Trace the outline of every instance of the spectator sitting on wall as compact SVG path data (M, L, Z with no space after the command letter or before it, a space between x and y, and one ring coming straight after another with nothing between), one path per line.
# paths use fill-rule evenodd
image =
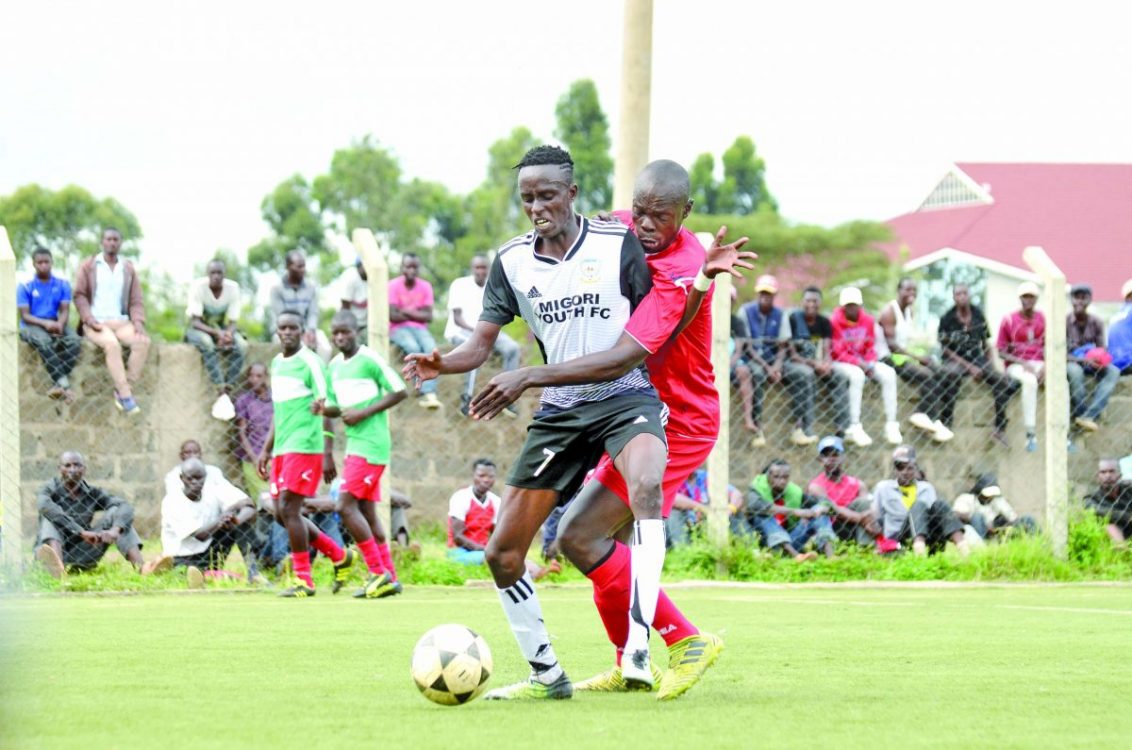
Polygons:
M329 339L319 328L319 289L317 284L307 278L306 272L305 257L301 251L293 250L285 255L286 271L275 286L270 290L270 308L269 333L275 343L280 343L276 330L278 317L286 311L295 311L303 321L302 344L318 354L324 361L328 361L332 353Z
M1128 549L1127 541L1132 535L1132 482L1124 481L1118 463L1115 459L1105 458L1098 461L1097 489L1085 498L1086 507L1106 522L1106 532L1117 549Z
M1076 284L1071 289L1072 312L1068 313L1066 323L1067 375L1070 387L1071 413L1075 428L1087 431L1096 431L1098 427L1097 421L1105 409L1120 377L1120 369L1112 364L1112 355L1105 349L1106 345L1104 322L1098 317L1087 312L1092 300L1092 289L1086 284ZM1095 380L1092 398L1087 400L1086 378Z
M909 417L909 422L914 426L931 434L933 440L945 443L955 436L939 417L946 411L952 410L958 393L959 379L949 372L938 367L930 357L915 354L910 349L914 326L913 314L918 288L914 279L906 277L899 280L896 299L891 301L882 309L877 321L881 331L877 339L882 361L894 369L902 380L916 384L920 389L919 410Z
M1011 533L1014 528L1030 534L1037 533L1039 529L1036 521L1030 516L1020 516L1003 495L996 478L992 473L979 476L971 490L956 497L952 509L958 519L973 528L980 538L987 540L994 539L1001 539Z
M86 468L83 456L75 451L66 451L59 458L60 476L44 484L37 492L39 524L35 555L37 561L55 578L63 578L67 569L86 571L95 568L111 544L115 545L131 564L141 572L144 564L141 552L141 541L132 526L135 511L128 502L86 482L84 477ZM144 565L146 573L169 568L167 564ZM93 520L100 513L99 520Z
M1109 352L1113 358L1112 364L1120 370L1122 375L1132 375L1132 278L1123 284L1121 294L1124 302L1119 312L1115 315L1110 324L1108 339Z
M429 354L436 351L436 344L428 328L433 318L434 297L431 284L426 280L420 278L420 259L416 254L408 253L403 256L400 275L390 281L388 285L388 297L390 320L390 342L407 354L418 353ZM431 410L439 409L442 405L436 395L437 383L435 378L421 384L418 394L418 405Z
M782 381L783 366L786 350L784 335L788 332L783 326L784 317L782 309L774 305L778 287L777 278L766 273L756 280L757 300L744 305L739 309L738 316L744 327L745 351L744 360L746 369L750 372L753 397L750 414L744 414L744 426L753 433L750 447L761 448L767 445L762 423L762 414L767 386Z
M145 328L145 307L140 280L133 263L119 257L122 238L118 229L107 227L101 237L102 252L82 262L77 270L73 300L80 320L79 332L104 350L108 370L114 384L115 406L128 414L133 415L141 412L132 390L141 378L151 342ZM122 345L129 348L128 366L123 364Z
M248 368L246 378L247 389L237 397L235 404L238 438L234 456L240 461L245 490L258 507L268 495L268 482L258 475L256 461L272 428L274 411L268 379L268 371L266 365L256 362Z
M448 315L444 335L452 345L458 346L469 339L483 309L483 295L489 269L488 257L483 254L475 254L471 260L471 275L455 279L450 286L448 294ZM501 357L503 372L518 369L521 351L518 344L504 331L500 332L493 346L493 352ZM470 402L474 393L477 370L472 370L465 374L464 391L461 396L461 413L467 416ZM502 412L509 417L518 416L515 407L512 403Z
M844 471L844 458L845 450L843 440L836 436L826 436L818 443L818 455L823 471L810 482L806 492L828 505L834 532L842 541L854 541L863 546L871 545L880 532L871 514L871 500L865 483Z
M1026 452L1035 452L1038 447L1036 434L1037 394L1038 387L1044 380L1044 366L1045 322L1043 314L1035 308L1040 289L1034 282L1024 282L1017 287L1021 308L1005 316L1000 324L996 345L1001 358L1007 363L1006 374L1021 383L1021 397L1024 427L1026 431Z
M35 274L31 279L17 286L17 306L20 317L20 338L33 347L42 359L53 384L46 393L51 399L63 399L68 403L73 402L75 395L70 386L69 375L73 369L81 350L81 339L67 326L72 296L70 283L52 274L53 260L51 252L44 247L38 247L31 253Z
M863 428L861 421L863 388L866 378L876 381L881 387L885 420L885 438L888 443L897 444L903 441L897 418L897 376L892 368L878 360L876 345L876 327L874 319L863 310L863 296L857 287L847 287L840 292L840 306L831 314L833 369L848 379L849 427L844 437L861 448L871 445L873 441Z
M215 259L207 264L206 277L192 281L189 291L186 312L189 321L184 340L200 350L205 368L212 383L217 389L217 400L212 409L213 416L230 420L234 414L233 405L229 394L238 382L243 368L248 344L236 329L241 311L241 289L237 282L225 277L225 265L222 260ZM220 361L222 357L226 360L226 366L222 372Z
M492 491L496 478L496 466L489 458L480 458L473 461L472 484L458 490L449 498L448 519L448 559L467 565L484 564L484 551L495 526L501 498ZM557 571L561 567L553 560L549 569L528 560L524 563L533 580L538 580L553 570Z
M872 491L873 501L871 512L884 535L877 539L878 553L888 553L900 550L902 542L910 542L915 555L926 555L930 549L942 549L948 540L952 541L964 557L970 552L962 525L946 502L939 498L934 486L925 480L920 480L915 450L909 445L900 445L892 454L894 478L879 481Z
M186 575L190 588L201 588L205 574L220 571L233 546L239 545L241 552L252 549L255 543L255 509L250 499L231 485L223 486L210 482L205 466L199 458L191 457L184 460L179 467L180 488L166 494L161 504L161 534L163 555L171 559L174 566L186 568ZM265 582L259 573L255 557L246 558L248 582Z
M954 306L942 316L938 329L938 335L944 358L944 366L957 378L968 376L987 385L991 389L994 402L995 424L992 439L1003 445L1007 445L1006 430L1008 424L1007 404L1021 386L1018 381L998 371L991 360L990 331L982 310L971 303L969 285L959 282L953 289ZM949 398L942 406L940 419L948 428L953 424L955 398Z
M341 310L349 311L354 314L358 324L358 338L363 343L368 343L368 276L361 258L357 258L353 266L347 268L339 278L341 289Z
M758 531L765 545L800 562L817 558L815 553L800 552L811 538L819 549L828 557L834 556L833 544L836 539L826 508L811 496L804 493L800 486L790 481L791 468L788 462L778 458L769 464L764 472L755 477L750 484L745 511L748 525Z
M843 434L849 428L848 395L848 381L845 376L834 371L831 356L832 327L829 318L821 314L822 293L819 288L813 286L805 288L801 309L792 311L783 322L783 335L788 340L788 357L784 364L784 378L791 395L795 428L791 438L791 443L801 446L818 442L813 430L818 381L825 386L834 410L833 422L839 434Z

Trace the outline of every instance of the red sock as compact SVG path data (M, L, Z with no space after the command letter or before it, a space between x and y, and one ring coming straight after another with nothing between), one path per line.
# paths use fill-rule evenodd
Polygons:
M687 620L662 589L659 593L656 611L653 622L653 627L661 636L668 647L685 638L699 633L698 629Z
M294 576L300 579L308 586L314 588L311 572L311 564L309 551L302 552L292 552L292 564Z
M623 648L628 636L630 597L630 551L627 546L615 541L612 553L600 564L586 574L593 584L594 590L593 595L594 601L610 641L616 649L616 663L620 665Z
M317 537L312 544L317 550L331 559L335 563L341 562L345 556L345 552L336 542L323 532L320 531Z
M380 545L376 545L380 558L381 564L394 582L397 582L397 574L392 559L388 542Z
M361 542L357 542L357 546L362 555L368 569L371 574L380 575L385 569L382 562L380 552L377 544L373 537L371 537Z

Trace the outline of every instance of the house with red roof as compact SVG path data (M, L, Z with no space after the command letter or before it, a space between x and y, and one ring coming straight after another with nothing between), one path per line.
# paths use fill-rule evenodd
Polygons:
M951 305L951 287L960 280L971 285L972 300L984 308L993 328L1004 313L1017 308L1016 286L1023 280L1038 281L1021 258L1025 246L1040 245L1065 274L1068 284L1086 283L1093 287L1095 312L1106 319L1121 304L1121 285L1132 276L1132 164L955 163L916 210L887 221L895 239L884 248L891 258L922 279L917 313L921 320L937 320Z

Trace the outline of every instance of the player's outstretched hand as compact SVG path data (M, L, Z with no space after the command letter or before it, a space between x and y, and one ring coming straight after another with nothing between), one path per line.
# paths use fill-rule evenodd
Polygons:
M469 414L473 419L482 420L490 420L506 407L518 399L527 388L525 371L521 368L516 370L501 373L492 378L486 387L478 393L469 405Z
M741 251L742 247L749 241L749 237L743 236L731 243L723 244L727 231L727 226L722 226L717 232L710 247L708 248L704 264L704 274L710 278L715 278L719 273L727 272L736 278L743 278L740 269L751 270L755 267L750 261L757 259L757 254L749 251Z
M405 364L402 369L403 377L418 390L425 381L432 380L439 376L442 364L441 356L438 349L434 349L430 354L416 353L407 354L404 359Z

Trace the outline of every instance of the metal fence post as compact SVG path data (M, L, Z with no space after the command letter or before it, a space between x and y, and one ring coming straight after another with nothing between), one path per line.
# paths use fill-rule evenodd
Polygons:
M708 539L715 545L721 548L729 543L728 487L730 479L729 447L730 443L729 426L730 404L730 314L732 279L729 274L721 274L716 277L713 297L711 303L712 325L712 361L720 407L720 429L716 444L708 458L708 492L710 503L708 511ZM713 235L701 233L698 237L706 247L714 240Z
M15 273L16 259L5 228L0 225L0 522L2 526L3 568L8 576L19 576L22 569L21 562L24 540L21 501L20 426L20 392L18 378L19 336L16 312L16 282Z
M367 228L356 228L352 234L352 242L362 261L367 277L367 342L369 347L386 359L395 370L400 371L399 363L390 361L389 343L388 266L386 259L378 246L373 232ZM392 501L391 492L391 466L382 474L380 491L385 503L378 508L389 542L393 541L395 532L391 522ZM392 427L393 414L389 413L389 423Z
M1067 379L1066 324L1067 306L1065 290L1066 278L1042 247L1030 246L1023 250L1023 260L1041 277L1044 287L1042 306L1046 319L1045 342L1045 413L1044 417L1045 441L1046 526L1052 542L1054 554L1060 558L1066 558L1068 534L1068 462L1069 396Z

